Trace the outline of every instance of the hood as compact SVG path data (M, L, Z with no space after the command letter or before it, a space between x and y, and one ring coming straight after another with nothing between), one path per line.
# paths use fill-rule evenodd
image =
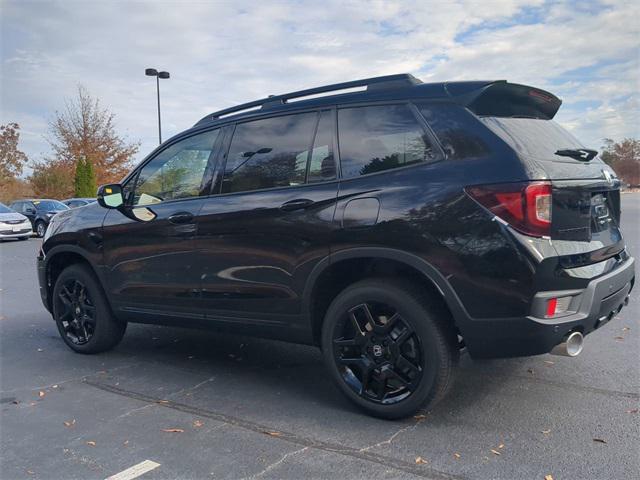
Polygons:
M19 213L15 212L11 212L9 213L0 213L0 221L4 222L5 221L27 220L27 217Z

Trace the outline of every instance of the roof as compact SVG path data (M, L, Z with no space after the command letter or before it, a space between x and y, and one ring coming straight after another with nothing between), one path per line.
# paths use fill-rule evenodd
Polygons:
M195 126L221 122L230 117L241 118L272 111L309 107L320 107L333 104L338 98L341 103L353 103L357 102L418 97L428 99L442 98L457 99L466 102L470 102L488 86L498 83L507 83L503 80L483 81L468 81L425 83L410 74L397 74L334 84L277 95L272 95L262 99L246 103L212 113L202 118Z

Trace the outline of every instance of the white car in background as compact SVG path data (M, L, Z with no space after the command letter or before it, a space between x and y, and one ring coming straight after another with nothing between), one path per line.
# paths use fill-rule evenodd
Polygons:
M27 217L11 209L0 202L0 241L7 239L15 239L26 240L32 236L32 225Z

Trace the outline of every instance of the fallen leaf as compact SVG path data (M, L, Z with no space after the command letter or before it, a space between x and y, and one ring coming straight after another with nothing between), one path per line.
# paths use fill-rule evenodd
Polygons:
M90 446L94 447L96 446L96 442L94 441L87 441L86 444Z
M26 473L30 475L34 475L35 472L31 470L26 470Z
M38 394L39 397L42 398L47 394L43 391L39 391Z
M618 341L623 341L624 339L625 338L621 336L617 336L613 338Z
M263 433L267 434L268 435L278 437L282 435L282 433L277 431L264 431Z
M419 456L415 459L415 463L418 464L427 464L428 462L428 461Z
M545 475L544 480L554 480L552 475L548 474L549 475Z
M157 400L159 401L156 403L165 404L171 403L167 400Z
M624 332L631 330L629 329L631 328L626 326L622 328L622 331L626 331Z
M201 428L203 426L203 422L199 420L195 420L192 424L194 428Z
M183 429L177 428L171 428L167 429L163 429L162 431L169 433L183 433L184 431Z
M504 448L505 445L504 444L500 444L498 447L498 449L500 449Z
M461 457L462 456L458 453L454 453L454 457L457 459L460 459Z
M420 415L415 415L413 418L417 420L422 420L427 418L427 416L423 414L418 414Z
M31 402L30 401L29 406L33 406L37 405L37 402Z
M549 430L542 430L541 433L546 434L544 435L551 433L551 429L547 429Z
M533 375L535 373L533 369L530 368L528 369L527 370L528 373Z
M491 452L495 455L500 456L501 454L500 452L494 449L491 449Z
M599 443L606 444L607 442L603 439L597 438L593 438L593 441Z
M74 426L76 422L75 418L70 421L67 421L63 422L65 426L66 427L70 428Z
M556 363L552 361L547 361L549 360L543 362L548 365L553 365Z
M17 400L13 400L11 403L15 405L19 404L19 401Z
M58 387L57 383L56 385L53 385L52 387L53 389L57 389Z
M129 444L129 440L125 440L127 441L123 442L123 446L124 444L125 446Z
M639 409L635 408L637 409L631 409L626 411L626 413L633 414L638 413Z

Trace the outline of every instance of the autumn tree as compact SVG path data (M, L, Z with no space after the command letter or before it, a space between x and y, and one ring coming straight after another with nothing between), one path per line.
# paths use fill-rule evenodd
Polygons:
M102 107L98 99L91 96L84 87L79 86L76 98L67 101L64 111L56 113L55 119L50 123L50 134L48 139L54 155L47 163L56 163L61 168L66 168L69 174L69 179L73 178L76 164L81 158L91 163L95 172L96 182L100 184L117 182L126 174L130 167L130 161L139 149L139 143L130 143L116 133L115 124L115 115L107 109Z
M603 161L612 167L623 181L633 187L640 187L640 140L630 138L626 138L620 142L615 142L610 139L604 139L605 143L601 157Z
M63 164L59 162L38 162L33 165L33 171L29 179L29 183L36 197L60 199L72 197L74 192L73 178L73 174L70 175L68 168Z
M96 180L92 165L86 158L82 158L77 161L74 182L75 196L80 198L89 197L94 197L96 194Z
M10 123L0 126L0 184L3 184L18 177L22 174L24 165L27 163L28 159L25 153L21 151L18 147L20 136L20 126L16 123Z

